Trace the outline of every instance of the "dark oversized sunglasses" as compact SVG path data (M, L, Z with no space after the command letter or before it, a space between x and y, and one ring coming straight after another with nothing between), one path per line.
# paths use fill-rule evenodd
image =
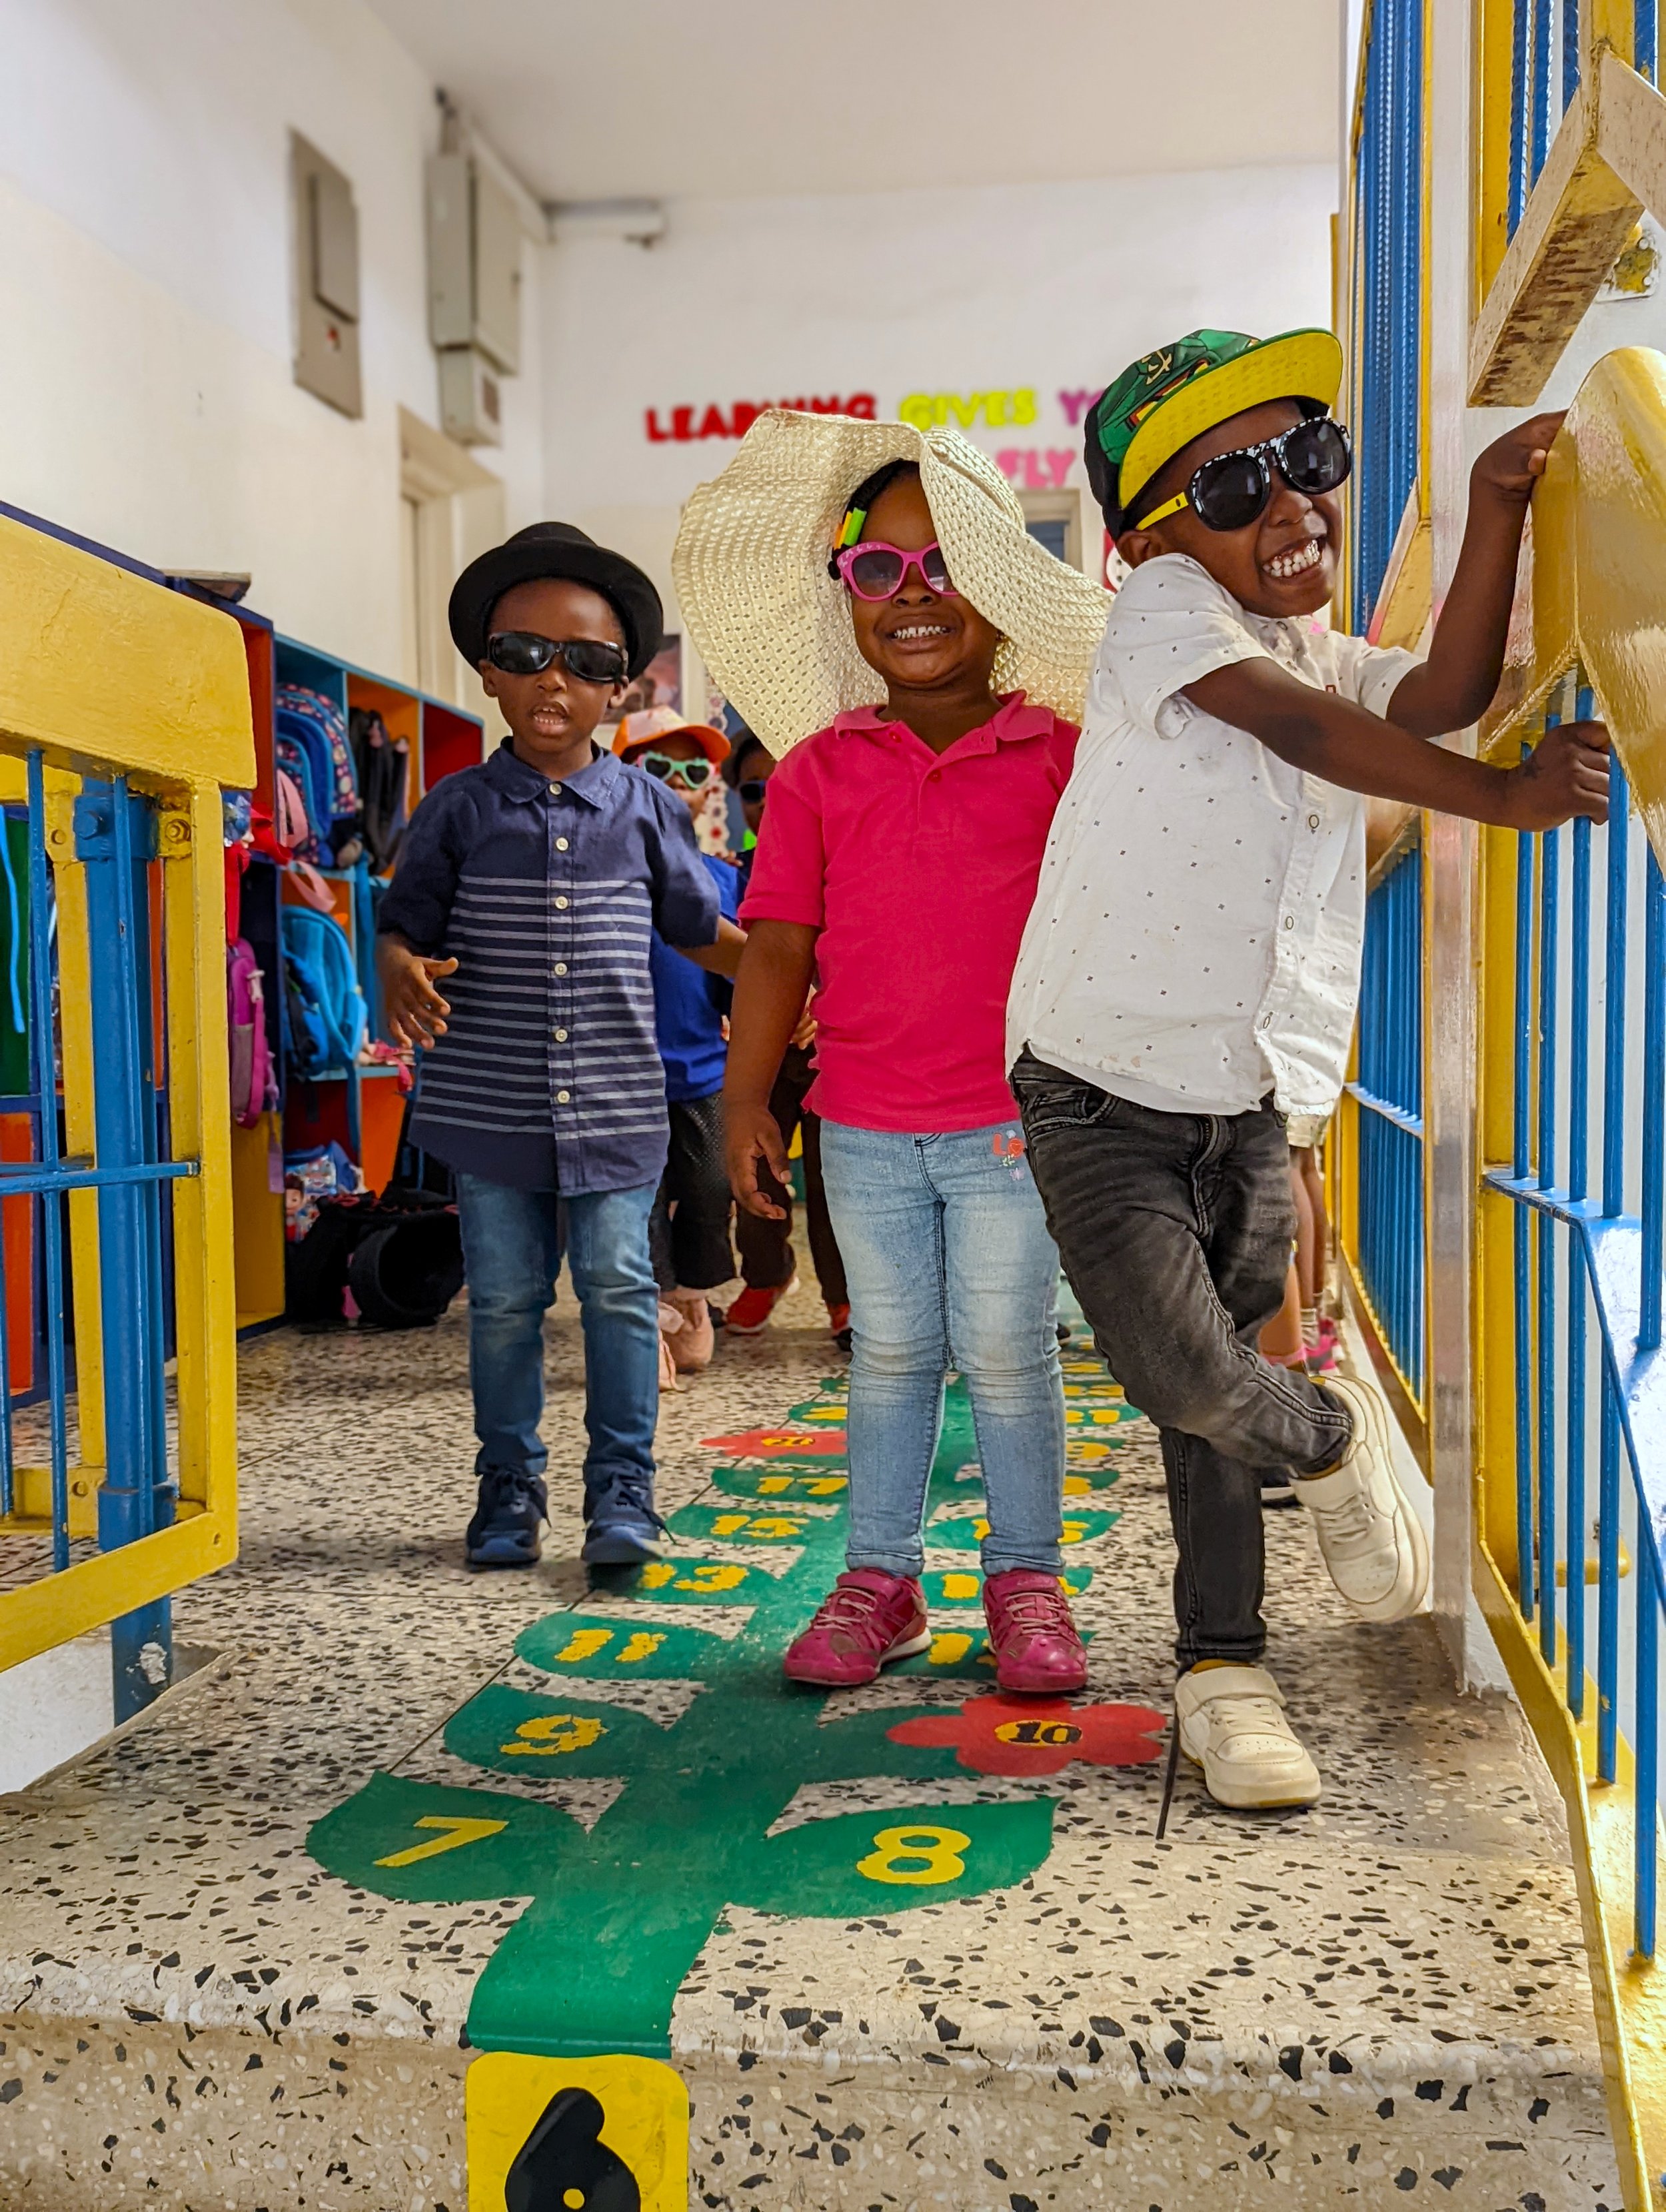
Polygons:
M744 779L736 787L739 797L745 805L758 805L763 803L767 789L767 779Z
M534 633L511 631L494 634L487 642L487 659L501 672L523 677L543 673L557 658L569 673L580 682L611 687L626 682L627 659L623 647L607 641L587 640L552 640Z
M1336 490L1347 480L1352 465L1351 441L1346 426L1328 417L1306 420L1270 441L1219 455L1203 463L1191 477L1186 489L1149 513L1131 526L1143 530L1189 506L1206 526L1218 532L1245 528L1261 516L1272 497L1274 471L1292 489L1308 497Z

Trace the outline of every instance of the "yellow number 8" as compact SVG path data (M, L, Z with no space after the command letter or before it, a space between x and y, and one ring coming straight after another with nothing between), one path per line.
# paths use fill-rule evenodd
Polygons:
M857 1871L870 1880L893 1884L937 1886L956 1880L965 1872L964 1859L958 1855L971 1845L969 1834L944 1826L911 1825L887 1827L873 1836L874 1851L857 1863ZM900 1867L898 1860L918 1860L919 1867Z

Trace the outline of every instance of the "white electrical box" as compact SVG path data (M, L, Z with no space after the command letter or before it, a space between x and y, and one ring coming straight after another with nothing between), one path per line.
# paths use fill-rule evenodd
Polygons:
M519 369L521 234L518 208L510 194L470 154L451 153L434 156L428 167L430 337L437 349L473 347L505 374Z
M471 346L441 348L438 352L441 428L447 436L465 445L502 443L502 392L498 374L493 365Z
M346 177L300 134L291 133L292 227L295 254L295 381L349 416L362 416L358 325L360 307L357 220L351 185Z

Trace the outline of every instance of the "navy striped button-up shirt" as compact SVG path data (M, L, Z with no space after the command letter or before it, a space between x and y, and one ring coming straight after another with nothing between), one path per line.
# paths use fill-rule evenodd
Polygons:
M651 930L675 946L709 945L717 937L718 900L683 803L652 778L605 754L563 781L548 781L505 744L482 765L445 778L416 810L377 922L425 955L456 957L459 967L438 987L451 1006L446 1034L424 1054L411 1139L453 1166L503 1183L575 1196L658 1182L667 1156L667 1118L649 963Z

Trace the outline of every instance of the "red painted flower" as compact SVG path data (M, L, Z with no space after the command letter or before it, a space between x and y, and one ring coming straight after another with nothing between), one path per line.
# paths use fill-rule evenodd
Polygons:
M829 1426L813 1429L762 1428L702 1440L702 1446L740 1456L842 1457L846 1445L845 1428Z
M914 1747L955 1747L959 1765L986 1774L1026 1777L1055 1773L1076 1759L1106 1766L1148 1763L1158 1759L1168 1717L1152 1708L1128 1705L1073 1705L1065 1699L1018 1698L993 1695L970 1699L954 1711L907 1719L886 1731L891 1741Z

